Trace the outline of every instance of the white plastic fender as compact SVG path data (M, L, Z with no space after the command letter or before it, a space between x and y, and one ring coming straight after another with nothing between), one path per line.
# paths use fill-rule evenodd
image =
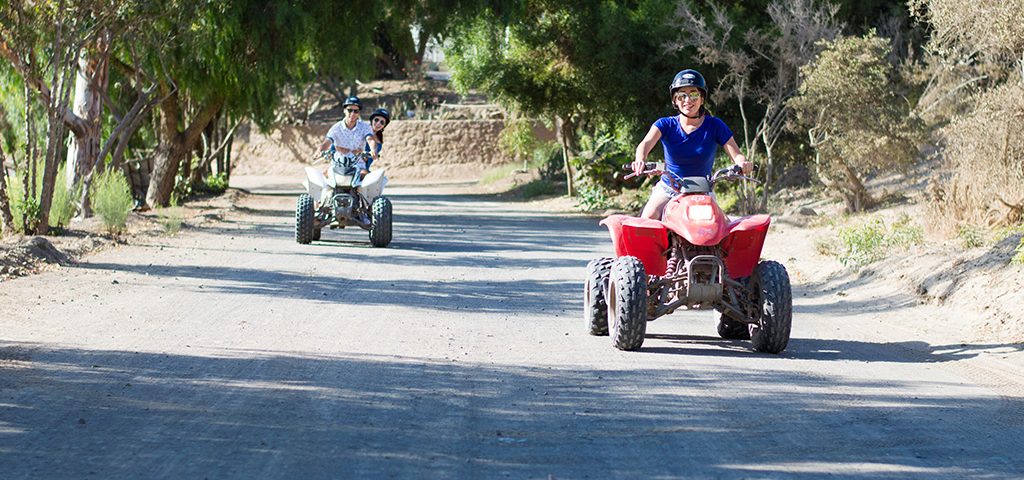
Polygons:
M384 175L384 169L379 169L370 172L364 177L358 190L359 193L371 204L376 197L381 195L382 192L387 183L387 179Z
M324 193L331 191L327 187L327 181L320 170L316 168L307 166L305 169L307 179L302 183L310 197L315 201L323 205L323 200L321 197Z

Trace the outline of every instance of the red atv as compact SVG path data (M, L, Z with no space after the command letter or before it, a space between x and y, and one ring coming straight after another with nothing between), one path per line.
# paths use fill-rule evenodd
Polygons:
M718 334L725 339L750 339L756 352L779 353L785 349L790 337L792 310L791 287L787 271L781 263L759 260L770 221L769 215L754 215L730 220L718 206L712 193L714 184L721 180L753 179L741 175L738 167L720 169L711 177L678 177L669 173L674 189L680 193L665 206L662 221L614 214L599 222L609 228L616 258L599 258L588 263L584 295L584 316L590 335L612 335L614 347L623 350L638 350L643 344L647 322L681 309L714 309L720 312ZM662 175L652 162L641 175Z

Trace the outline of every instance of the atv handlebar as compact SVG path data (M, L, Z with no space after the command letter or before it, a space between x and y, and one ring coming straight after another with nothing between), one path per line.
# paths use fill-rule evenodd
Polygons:
M713 185L716 181L724 179L733 180L746 180L761 183L760 180L742 174L742 168L738 164L720 169L713 174L710 179ZM645 162L644 170L638 174L633 172L624 176L623 179L628 180L634 177L641 176L648 176L668 174L680 183L682 180L679 176L668 170L662 170L657 168L657 163L653 162ZM632 170L632 163L623 164L623 170ZM753 164L753 171L756 173L759 169L759 165Z

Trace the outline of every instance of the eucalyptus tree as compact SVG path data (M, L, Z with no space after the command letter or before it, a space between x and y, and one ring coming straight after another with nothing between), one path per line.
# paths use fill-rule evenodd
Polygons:
M49 230L48 219L58 169L64 150L65 133L69 130L78 135L88 129L84 119L74 113L70 107L70 99L78 62L83 48L99 36L106 21L93 15L99 2L67 0L34 1L15 0L3 2L0 12L0 54L20 77L25 90L24 114L25 118L25 174L23 178L26 207L23 211L24 231L44 234ZM42 163L41 188L36 191L38 153L33 111L38 102L45 108L45 146Z
M343 72L372 66L372 28L379 13L368 2L363 9L354 3L343 9L326 0L283 2L268 0L207 0L198 2L181 2L171 14L157 20L153 27L177 39L169 45L149 49L144 63L156 79L162 100L158 107L160 119L152 174L145 202L151 206L167 206L180 167L200 141L202 132L219 111L225 111L236 117L247 116L259 126L266 127L273 120L283 86L310 80L317 71Z
M592 0L581 2L562 2L547 0L528 0L507 4L499 14L490 9L460 25L446 53L452 67L455 86L461 90L477 89L525 114L553 120L564 155L568 194L574 195L574 167L579 150L579 134L605 130L636 133L638 139L643 133L643 123L669 107L667 85L678 66L665 57L660 44L669 37L665 20L673 7L669 2L646 0L627 2Z

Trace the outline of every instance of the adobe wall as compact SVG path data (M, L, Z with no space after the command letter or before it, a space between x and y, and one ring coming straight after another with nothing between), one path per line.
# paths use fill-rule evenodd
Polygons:
M514 161L500 152L497 145L498 135L504 125L503 120L402 120L393 122L387 127L381 160L373 166L386 168L388 177L393 180L442 179L459 180L478 179L485 170ZM301 175L302 167L312 162L311 158L329 128L329 123L296 126L281 126L266 134L259 133L255 128L238 128L233 146L233 175Z

